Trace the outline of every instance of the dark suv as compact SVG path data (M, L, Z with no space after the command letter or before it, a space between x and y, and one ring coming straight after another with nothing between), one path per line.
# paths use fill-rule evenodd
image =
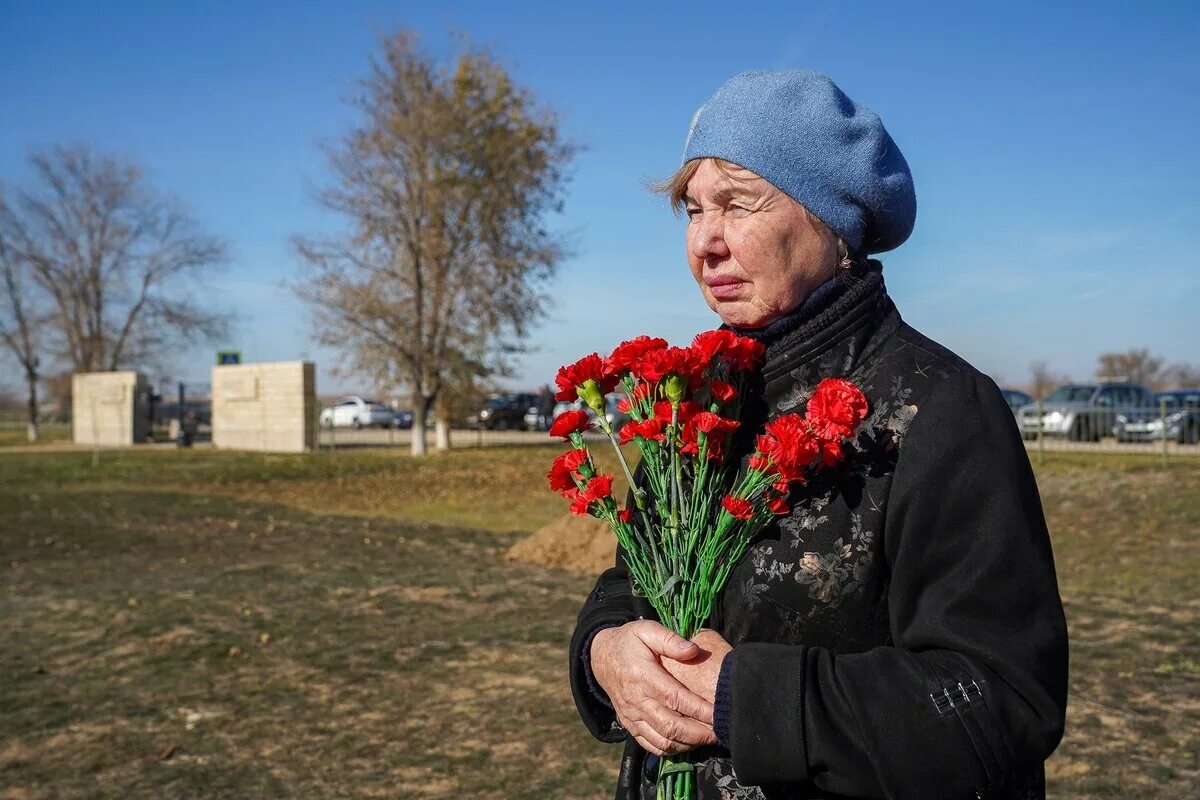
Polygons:
M1200 441L1200 388L1166 391L1155 394L1153 407L1139 413L1124 415L1118 418L1115 434L1119 441L1145 441L1160 440L1164 438L1164 422L1166 438L1182 444L1195 444Z
M495 395L488 398L478 412L468 417L467 422L471 427L480 427L491 430L520 429L524 427L525 416L529 409L537 405L537 396L530 393Z
M1056 389L1041 402L1042 414L1040 429L1043 435L1063 436L1072 441L1098 441L1106 435L1116 435L1119 418L1142 414L1154 407L1154 396L1150 389L1142 385L1125 382L1101 382L1092 384L1066 384ZM1018 415L1018 422L1023 436L1028 439L1036 438L1039 428L1037 403L1022 407Z

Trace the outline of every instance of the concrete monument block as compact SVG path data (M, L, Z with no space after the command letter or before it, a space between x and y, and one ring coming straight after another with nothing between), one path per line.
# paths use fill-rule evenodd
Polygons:
M148 409L149 388L145 376L133 371L77 373L72 376L72 428L73 440L76 444L118 446L144 442L149 432Z
M222 448L284 452L301 452L313 449L316 441L316 420L315 371L312 362L286 362L214 366L212 374L212 434L214 447Z

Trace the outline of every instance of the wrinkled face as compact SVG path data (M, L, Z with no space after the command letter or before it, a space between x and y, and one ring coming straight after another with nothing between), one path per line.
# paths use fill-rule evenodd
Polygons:
M794 310L812 290L834 275L838 261L837 238L828 227L794 200L752 171L729 164L723 168L712 159L704 159L687 185L685 200L687 215L687 252L690 268L709 306L729 325L746 328L762 327Z

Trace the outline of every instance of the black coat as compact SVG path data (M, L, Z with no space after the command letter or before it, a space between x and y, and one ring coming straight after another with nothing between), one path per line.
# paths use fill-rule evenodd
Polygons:
M768 339L763 369L756 375L743 414L743 454L754 430L769 418L800 409L821 377L844 377L858 384L870 400L870 415L847 463L792 493L793 512L766 531L732 573L710 622L732 645L730 746L699 750L700 798L912 797L1044 797L1044 763L1063 733L1067 685L1067 636L1040 496L1012 413L992 380L903 322L883 286L878 261L844 274L823 307L793 330ZM618 779L617 798L652 798L654 785L644 769L646 753L617 725L613 712L587 686L584 645L598 628L650 615L649 606L633 597L620 553L615 566L602 574L579 615L570 653L571 686L586 728L604 742L626 742Z

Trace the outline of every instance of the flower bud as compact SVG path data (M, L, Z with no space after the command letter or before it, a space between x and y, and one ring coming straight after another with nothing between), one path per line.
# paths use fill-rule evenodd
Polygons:
M687 388L687 380L683 377L675 373L670 373L662 383L664 394L669 401L674 405L678 405L682 400Z
M577 394L596 414L603 418L605 414L605 398L597 382L592 379L587 379L582 384L577 387Z

